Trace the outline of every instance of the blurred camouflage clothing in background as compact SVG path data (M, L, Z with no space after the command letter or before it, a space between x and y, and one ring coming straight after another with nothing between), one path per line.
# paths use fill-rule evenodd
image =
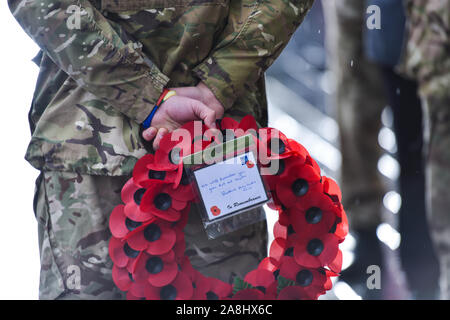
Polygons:
M377 167L378 160L381 155L381 150L378 144L378 134L381 127L380 117L386 101L382 79L378 67L367 59L364 53L364 42L363 33L366 26L365 19L366 5L365 1L357 0L322 0L326 24L326 44L328 52L328 65L333 72L336 91L333 103L336 105L336 115L340 132L340 147L342 155L341 186L343 193L343 202L350 220L349 226L355 230L367 230L376 228L381 221L382 200L386 190Z
M75 0L8 0L10 10L26 32L43 50L34 60L41 66L29 118L32 136L25 158L35 167L52 176L61 175L69 189L82 189L82 193L74 193L73 198L92 195L92 204L87 199L85 205L92 213L97 211L99 189L122 185L117 180L130 175L136 160L147 152L139 134L140 124L149 114L164 87L194 86L201 80L212 90L225 109L225 116L239 118L251 113L263 127L267 125L267 105L265 91L264 72L277 58L312 5L313 0L271 1L263 0ZM71 217L78 209L72 207L70 197L62 197L58 215L64 215L47 223L39 233L45 233L45 229L65 229L67 232L42 237L42 274L51 269L53 273L66 267L66 261L58 258L58 243L66 243L71 236L86 238L82 246L75 246L81 258L86 247L97 255L101 269L91 263L86 267L105 275L89 289L83 287L87 295L65 295L70 298L117 298L117 292L103 282L110 279L111 262L107 258L107 242L86 236L92 231L107 229L107 219L102 219L102 225L93 225L89 228L70 222ZM242 246L246 237L261 244L251 259L256 267L256 257L266 255L266 223L247 228L248 234L232 233L221 240L229 240L227 252L234 246ZM55 298L63 291L50 292L59 279L44 274L41 289L42 297ZM76 179L64 178L65 172L85 176L83 185L75 188ZM36 209L38 217L44 214L51 203L39 201ZM229 271L247 265L243 257L237 266L236 259L230 259ZM204 237L199 236L191 241L204 249ZM111 201L111 207L105 206L102 214L108 216L116 201ZM51 193L50 185L43 185L47 193ZM70 240L76 245L81 239ZM205 262L198 262L205 269ZM56 264L48 264L49 259Z
M419 86L419 90L423 103L425 119L425 135L427 200L430 229L440 264L440 277L441 299L450 299L450 199L449 195L450 177L450 0L406 0L406 6L409 18L409 36L404 66L409 74L417 79Z

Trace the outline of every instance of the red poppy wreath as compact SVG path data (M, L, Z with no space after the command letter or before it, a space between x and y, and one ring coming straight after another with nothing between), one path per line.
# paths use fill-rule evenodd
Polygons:
M256 269L250 272L242 279L236 278L232 285L211 277L206 277L192 267L185 253L185 243L183 230L186 225L191 203L198 201L193 182L185 172L182 162L174 160L190 154L199 149L203 150L214 142L214 137L206 139L208 128L202 124L200 132L195 132L193 121L165 136L155 154L149 154L139 159L134 168L132 177L124 186L121 194L123 203L114 208L109 221L112 237L109 243L109 254L114 264L112 274L114 282L120 290L127 292L127 299L172 300L234 299L238 300L289 299L316 299L332 287L331 278L337 276L341 270L342 256L339 246L348 233L348 223L341 201L341 193L336 183L331 179L321 175L319 167L302 145L272 128L259 129L253 117L245 116L240 123L230 118L225 118L218 122L218 130L227 137L237 137L251 133L258 150L263 150L269 161L278 161L278 170L270 175L262 175L271 200L267 205L278 212L279 216L273 231L274 239L270 246L269 255L261 261ZM177 139L179 130L187 130L194 139L188 141ZM262 167L268 168L267 164L257 163Z

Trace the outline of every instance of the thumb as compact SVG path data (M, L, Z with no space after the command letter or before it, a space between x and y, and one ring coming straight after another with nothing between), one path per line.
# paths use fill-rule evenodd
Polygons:
M195 116L204 121L205 124L210 128L216 128L216 124L215 123L216 119L216 115L215 111L211 109L201 102L197 100L191 100L192 105L191 106L193 112L194 112Z

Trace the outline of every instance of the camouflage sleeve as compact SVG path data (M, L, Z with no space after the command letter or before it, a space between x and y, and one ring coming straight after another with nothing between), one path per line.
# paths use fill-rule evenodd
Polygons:
M71 1L67 0L8 0L9 7L15 18L26 32L57 65L74 79L81 86L99 98L104 100L132 119L140 123L145 119L158 98L169 79L142 53L140 44L130 40L119 26L106 19L92 3L86 0Z
M216 46L208 57L194 69L195 74L213 91L226 110L230 108L242 92L247 91L261 78L263 72L274 62L286 45L294 32L303 20L315 0L278 0L274 1L264 0L240 0L230 2L231 6L227 24L218 41Z
M419 81L421 95L430 96L449 96L450 76L450 0L405 0L405 6L408 17L408 31L409 31L404 64L402 66L403 70L410 76L415 78Z

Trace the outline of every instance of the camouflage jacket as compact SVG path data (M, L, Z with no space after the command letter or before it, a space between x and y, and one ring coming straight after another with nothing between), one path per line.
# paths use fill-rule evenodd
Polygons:
M406 49L405 61L401 69L406 70L407 74L417 79L419 83L421 94L425 96L433 95L436 96L450 96L450 0L405 0L405 5L409 20L408 27L409 34Z
M264 83L264 72L279 55L315 0L77 0L8 0L11 12L26 32L42 49L36 60L41 67L29 116L32 136L25 158L35 167L42 170L58 170L100 175L125 175L130 173L137 159L147 152L139 134L140 124L149 114L164 87L193 86L201 80L213 91L226 110L226 115L238 117L252 113L262 126L267 122L267 106Z

